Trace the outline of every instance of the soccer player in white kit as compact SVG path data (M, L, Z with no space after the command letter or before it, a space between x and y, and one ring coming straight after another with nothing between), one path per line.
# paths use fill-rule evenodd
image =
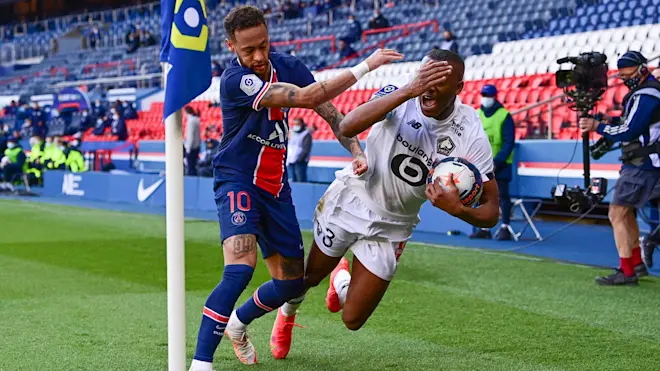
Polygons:
M395 273L400 255L419 220L418 213L423 203L429 200L436 207L477 227L492 227L497 223L499 215L498 188L494 179L491 147L476 111L457 97L463 87L464 64L460 56L450 51L434 49L428 55L417 74L402 83L393 83L384 87L369 101L349 113L339 125L343 136L352 137L372 127L367 139L366 155L369 170L361 175L355 175L351 166L337 172L336 178L319 201L315 211L314 242L307 261L305 280L307 288L316 286L331 272L331 278L326 303L332 313L343 309L342 320L350 330L359 330L378 305ZM449 156L465 158L474 164L482 174L484 185L478 207L464 207L452 179L445 179L448 189L444 190L437 179L435 183L427 185L427 178L435 162ZM271 351L275 358L284 358L289 353L296 310L301 302L301 298L282 305L278 313L271 337ZM344 255L350 247L354 255L351 275Z

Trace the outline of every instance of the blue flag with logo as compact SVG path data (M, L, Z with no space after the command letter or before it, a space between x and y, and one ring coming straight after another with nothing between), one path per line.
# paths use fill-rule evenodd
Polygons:
M209 43L209 28L207 22L207 12L204 0L162 0L161 4L162 14L162 35L160 61L168 63L164 104L164 119L182 108L202 93L210 86L212 77Z

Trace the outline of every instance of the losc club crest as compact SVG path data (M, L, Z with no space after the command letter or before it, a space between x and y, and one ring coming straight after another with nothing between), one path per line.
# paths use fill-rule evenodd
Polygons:
M240 226L245 224L247 220L247 216L242 212L241 211L237 211L232 214L231 219L232 224L237 225L235 226Z
M437 153L441 154L445 156L449 156L453 151L456 147L452 139L448 136L440 136L437 140Z

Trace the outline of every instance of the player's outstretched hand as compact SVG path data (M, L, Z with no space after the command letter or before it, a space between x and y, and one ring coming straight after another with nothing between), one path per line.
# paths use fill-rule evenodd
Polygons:
M453 67L445 61L435 61L433 60L428 62L419 69L415 78L410 83L406 85L406 88L410 89L410 92L413 97L418 97L433 87L441 84L447 80L448 76L452 73Z
M352 161L353 170L355 175L361 175L365 173L368 169L368 165L366 156L363 153L359 155Z
M403 54L399 53L392 49L378 49L371 55L365 59L370 71L372 71L378 68L383 65L402 60L405 56Z
M463 207L460 198L458 190L453 179L453 174L450 174L446 179L442 179L439 177L432 183L427 185L425 193L427 197L433 206L442 210L453 216L455 216L459 214Z

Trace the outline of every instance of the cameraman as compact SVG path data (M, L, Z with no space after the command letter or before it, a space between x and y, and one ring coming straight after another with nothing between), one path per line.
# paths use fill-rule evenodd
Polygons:
M614 125L601 123L592 118L580 118L579 125L582 131L595 131L611 142L622 142L622 157L623 165L616 183L608 215L613 228L615 241L620 259L620 266L611 275L596 278L596 282L601 285L638 285L638 277L648 275L647 269L642 261L639 243L639 230L634 209L643 208L648 201L660 198L660 130L660 83L650 74L646 65L647 59L639 52L628 51L618 61L619 76L630 90L623 100L624 110L620 125Z

